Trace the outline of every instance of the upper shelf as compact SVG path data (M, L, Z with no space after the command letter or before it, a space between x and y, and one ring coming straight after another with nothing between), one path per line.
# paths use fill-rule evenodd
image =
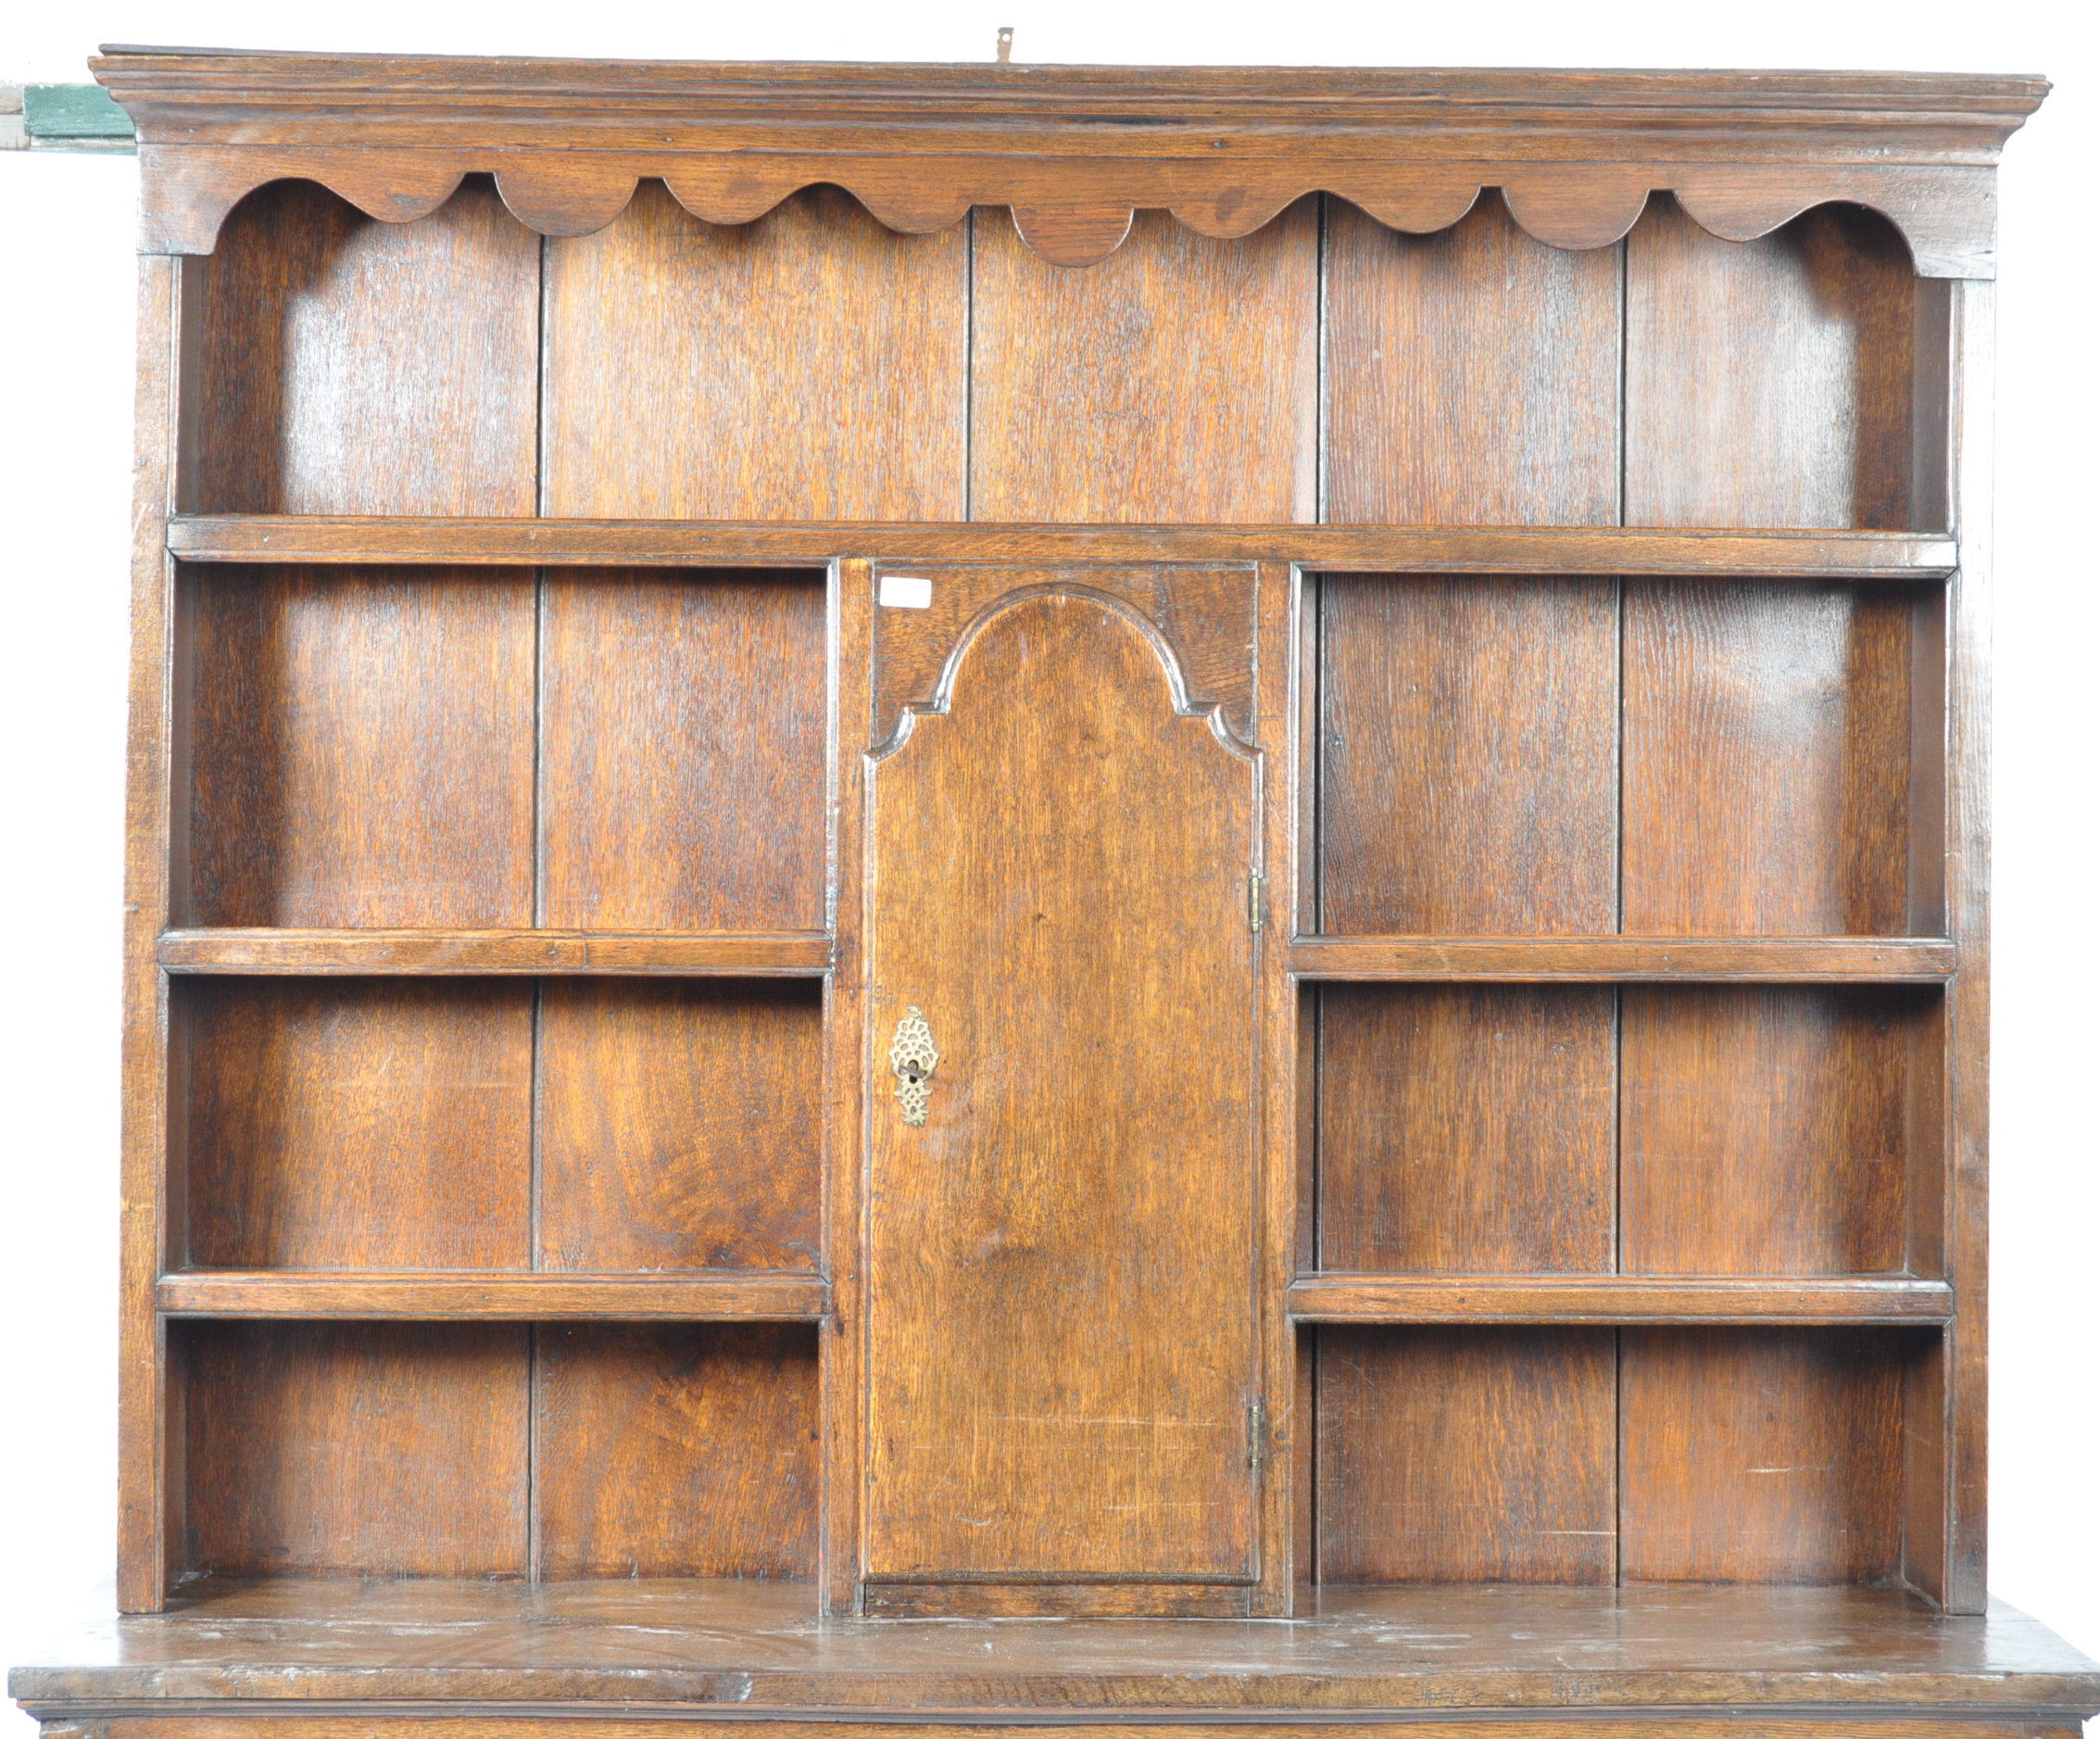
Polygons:
M1288 561L1323 571L1758 577L1870 582L1943 580L1958 562L1956 540L1945 534L1824 530L1757 532L1575 527L1368 527L1292 524L1230 527L1050 525L985 523L734 522L245 516L179 516L168 525L168 549L181 560L197 562L396 563L480 565L821 566L833 560L1018 561Z
M1208 236L1245 236L1308 192L1333 193L1402 232L1438 232L1463 216L1485 186L1500 186L1516 221L1539 240L1568 249L1607 246L1628 232L1654 191L1668 191L1706 229L1729 240L1751 240L1815 205L1847 200L1880 209L1904 232L1921 276L1989 277L1994 262L1993 169L2004 144L2048 90L2036 78L1795 72L1591 72L617 62L213 53L119 47L91 64L132 118L141 141L143 250L208 254L223 218L246 193L274 179L316 179L375 217L398 222L433 211L469 172L490 172L519 221L547 235L585 234L613 221L643 178L661 178L680 203L710 223L746 223L811 183L842 185L889 228L917 233L952 225L974 205L1009 206L1027 244L1054 264L1096 264L1123 243L1137 208L1163 208Z

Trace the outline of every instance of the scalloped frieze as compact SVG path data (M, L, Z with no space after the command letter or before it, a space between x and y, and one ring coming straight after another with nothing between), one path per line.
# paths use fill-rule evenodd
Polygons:
M1671 193L1701 226L1727 241L1752 241L1819 204L1851 202L1881 212L1905 237L1921 277L1989 277L1994 271L1994 171L1987 167L1845 165L1804 170L1786 165L1338 165L1321 175L1279 163L1208 188L1188 166L1067 159L1024 173L1011 163L927 159L911 185L899 186L889 160L643 158L626 155L548 152L501 159L480 154L449 158L420 150L147 146L142 146L142 252L208 255L225 219L244 196L274 180L311 179L381 221L410 221L437 208L469 173L491 172L506 206L529 231L562 238L592 233L617 220L643 179L660 179L682 207L705 222L728 226L751 222L806 186L837 184L890 230L919 233L951 226L975 206L1008 206L1023 240L1044 259L1066 268L1097 265L1124 243L1138 208L1163 208L1198 233L1224 240L1251 234L1308 192L1343 197L1394 231L1429 234L1456 223L1489 187L1500 187L1516 224L1540 242L1573 251L1613 245L1630 230L1654 192Z
M435 208L466 173L491 173L521 222L545 235L579 236L613 221L643 178L660 179L701 221L741 225L816 183L841 186L889 228L917 233L952 225L973 206L1007 206L1028 246L1060 266L1096 264L1122 244L1137 209L1165 209L1201 234L1247 235L1307 193L1327 192L1399 231L1433 233L1458 221L1487 187L1500 187L1517 223L1540 241L1570 250L1605 246L1628 232L1653 194L1666 191L1716 236L1751 240L1817 204L1850 201L1879 210L1905 235L1921 276L1991 276L1994 245L1994 167L2004 144L2047 91L2043 80L1919 74L1475 72L1289 69L970 68L882 65L641 63L199 54L135 49L99 57L94 70L132 116L142 145L144 251L208 254L224 217L245 195L274 179L312 179L384 221L408 221Z

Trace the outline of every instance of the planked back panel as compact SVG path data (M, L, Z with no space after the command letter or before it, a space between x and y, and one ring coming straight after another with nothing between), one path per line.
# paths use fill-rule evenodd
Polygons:
M1239 241L1202 238L1156 210L1099 267L1048 265L998 208L908 237L822 187L737 227L701 223L655 182L591 235L536 239L473 177L431 218L380 225L303 183L252 195L202 275L184 489L212 511L840 520L1903 527L1943 513L1930 431L1934 306L1888 223L1826 207L1753 244L1720 244L1660 195L1620 245L1563 252L1524 234L1492 191L1450 230L1415 238L1315 195ZM862 750L826 664L853 631L815 573L266 568L185 573L177 640L175 916L200 925L811 931L860 894L836 853ZM1942 922L1939 593L1669 578L1327 574L1305 586L1309 734L1299 767L1316 925L1331 934L1930 935ZM256 985L206 979L176 993L171 1195L186 1259L208 1266L663 1270L819 1266L827 1195L850 1206L857 1137L824 1104L823 1003L814 989L621 980ZM1301 997L1306 1254L1325 1267L1412 1275L1940 1273L1945 1018L1938 993L1616 988L1340 986ZM1923 1562L1945 1378L1932 1337L1862 1330L1364 1327L1301 1331L1297 1560L1324 1581L1889 1580ZM312 1573L814 1576L819 1513L861 1469L821 1461L817 1336L805 1328L186 1325L175 1330L191 1568ZM1176 1542L1158 1518L1113 1524L1077 1490L1026 1520L1020 1556L976 1557L905 1481L876 1484L875 1569L893 1575L1140 1568L1229 1577L1258 1554L1236 1487L1211 1535ZM1104 714L1062 734L1042 721L1118 679L1118 653L1088 642L975 833L989 838L1127 724ZM1181 1351L1139 1348L1162 1393L1243 1351L1226 1287L1210 1286ZM915 1329L882 1344L874 1380L918 1400L949 1380ZM461 1481L458 1512L436 1518L394 1463ZM959 1355L974 1381L1011 1372L988 1329ZM1050 611L1031 658L1088 638ZM336 1490L303 1444L350 1444ZM1063 1293L1045 1283L1031 1320L1054 1327Z

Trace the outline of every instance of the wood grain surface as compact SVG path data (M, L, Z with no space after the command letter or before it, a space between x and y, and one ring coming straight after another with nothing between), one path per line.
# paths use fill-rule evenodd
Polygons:
M621 977L822 977L833 963L830 935L819 930L763 932L637 932L538 929L457 930L429 928L329 930L224 928L165 930L154 950L160 966L172 976L588 976Z
M1645 933L1893 934L1912 923L1912 608L1905 597L1840 588L1628 581L1625 593L1624 928Z
M415 223L377 221L310 182L287 182L255 192L232 217L207 266L193 389L197 504L219 512L527 515L534 514L541 243L506 210L487 179L475 176L434 214Z
M1321 1334L1319 1425L1319 1576L1321 1582L1457 1581L1610 1583L1615 1574L1615 1338L1613 1330L1471 1327L1463 1329L1324 1329Z
M285 1319L560 1321L564 1320L815 1321L828 1314L830 1288L823 1276L811 1272L749 1268L608 1273L506 1271L192 1269L161 1276L155 1289L159 1308L167 1316Z
M1088 590L1119 600L1157 629L1172 650L1186 703L1194 708L1216 704L1224 725L1243 742L1253 742L1257 658L1258 570L1251 564L1218 567L1105 568L1092 564L1057 568L915 565L908 574L890 563L874 563L874 703L870 745L888 745L902 725L906 708L924 712L943 704L950 657L980 618L1026 589ZM893 576L928 581L931 600L922 608L882 604L883 580Z
M1318 1213L1318 1260L1324 1269L1459 1274L1605 1272L1615 1267L1616 1018L1611 989L1328 986L1321 993Z
M170 709L181 618L175 599L176 566L165 549L166 527L178 502L182 353L186 307L201 274L198 267L145 256L138 269L125 788L123 824L122 993L119 1187L121 1219L116 1353L116 1596L122 1611L158 1612L182 1561L182 1375L150 1301L155 1279L184 1236L170 1173L186 1169L170 1113L182 1086L170 1063L170 984L154 959L155 939L171 919L188 877L183 806L171 788L182 777Z
M240 1718L188 1715L150 1720L120 1719L99 1727L108 1739L379 1739L384 1725L372 1717L283 1715ZM1643 1711L1589 1720L1584 1730L1601 1739L1674 1735L1679 1739L1817 1739L1830 1731L1827 1720L1707 1719L1649 1715ZM627 1718L572 1719L562 1730L579 1739L735 1739L737 1722ZM925 1739L959 1731L952 1725L782 1720L768 1724L776 1739L876 1739L902 1729L899 1739ZM504 1739L518 1733L516 1717L442 1716L418 1718L418 1730L435 1739ZM1389 1729L1384 1724L1288 1723L1281 1717L1274 1723L1246 1724L1248 1739L1313 1739L1314 1731L1341 1739L1371 1739ZM1965 1720L1959 1731L1974 1739L2078 1739L2076 1724ZM1938 1739L1945 1725L1927 1720L1847 1720L1843 1731L1856 1739ZM1452 1739L1519 1739L1536 1727L1521 1720L1470 1720L1447 1722ZM1145 1723L1071 1722L1075 1739L1140 1739L1151 1731ZM997 1726L961 1727L969 1739L993 1739Z
M969 269L963 228L904 236L878 225L856 202L829 187L800 192L752 222L723 226L698 221L651 181L610 225L547 243L544 511L586 517L949 520L964 518Z
M420 1641L379 1640L333 1695L762 1709L1191 1709L1667 1707L2003 1708L2061 1728L2069 1709L1981 1669L1905 1680L1920 1644L1869 1606L1783 1604L1807 1583L1908 1587L1960 1614L1983 1608L1987 288L1929 274L1988 271L1990 160L2040 89L2019 82L1445 74L567 66L119 55L108 69L141 111L148 245L219 250L144 276L128 900L123 1603L152 1608L176 1578L433 1578ZM757 1659L731 1580L813 1579L824 1616L1061 1618L1065 1629L963 1655L931 1629L841 1626L812 1665L781 1607ZM585 1641L542 1627L446 1681L440 1636L487 1578L541 1579L539 1617L596 1613ZM273 1667L263 1632L160 1695L321 1695L326 1635ZM918 1005L943 1052L924 1128L900 1123L887 1045ZM549 1590L649 1578L666 1614L713 1614L705 1644ZM1687 1590L1682 1643L1614 1657L1643 1582ZM1470 1677L1400 1657L1437 1621L1498 1628ZM1729 1652L1778 1615L1830 1652L1803 1676ZM1291 1617L1297 1654L1149 1617ZM927 611L875 603L897 576L934 581ZM1734 1581L1779 1604L1701 1607Z
M811 1269L820 1266L821 1006L814 985L615 980L551 982L542 989L538 1052L539 1199L535 1266L556 1271L665 1270L731 1267Z
M1315 202L1305 199L1244 240L1214 241L1188 231L1160 211L1138 215L1126 243L1099 267L1078 271L1047 264L996 211L982 212L974 226L969 518L998 520L1181 523L1311 521L1315 518L1318 230Z
M1497 981L1544 982L1711 981L1943 983L1955 976L1958 955L1954 942L1941 937L1748 939L1744 938L1603 936L1555 938L1322 935L1291 938L1289 968L1301 980L1378 982Z
M1944 579L1955 567L1955 539L1940 532L1774 531L1539 526L1463 527L1295 524L1169 525L855 523L850 524L576 519L541 520L183 515L166 524L167 548L186 561L393 563L610 565L811 568L839 559L1051 563L1078 561L1108 562L1289 561L1323 572L1704 577L1795 577L1858 583Z
M1290 1317L1302 1323L1415 1324L1555 1323L1799 1323L1905 1322L1943 1324L1952 1317L1953 1290L1943 1281L1904 1277L1711 1277L1612 1274L1397 1274L1389 1272L1327 1271L1298 1274L1288 1288Z
M540 825L544 857L540 921L577 928L707 929L819 928L824 925L824 592L811 574L595 573L548 576L541 647Z
M1878 1582L1895 1577L1902 1560L1903 1373L1925 1344L1888 1329L1628 1329L1621 1331L1621 1573L1626 1581Z
M207 1267L521 1268L531 1267L533 1053L531 989L522 984L193 980L182 987L179 1004L188 1090L184 1105L189 1261Z
M1255 1250L1252 1097L1254 973L1245 878L1255 850L1254 765L1219 741L1208 721L1177 715L1160 651L1122 609L1089 596L1035 595L990 618L962 659L947 715L925 716L874 773L870 1016L877 1073L871 1086L868 1568L873 1580L1044 1577L1070 1581L1250 1578L1253 1553L1249 1408L1255 1346L1249 1309ZM922 1007L940 1053L924 1128L905 1125L883 1059L910 1006Z
M2004 1602L1976 1619L1951 1623L1908 1590L1848 1587L1569 1587L1479 1584L1340 1585L1305 1591L1300 1623L843 1624L821 1617L811 1586L748 1580L593 1580L540 1586L489 1580L330 1581L212 1577L179 1589L165 1619L120 1625L93 1610L12 1678L13 1691L52 1720L100 1719L124 1699L241 1698L242 1727L329 1701L428 1715L470 1675L478 1695L452 1705L497 1711L514 1734L534 1711L567 1723L590 1701L619 1705L622 1727L667 1704L709 1734L715 1713L743 1724L760 1710L793 1733L798 1710L923 1733L900 1710L920 1708L945 1732L985 1735L973 1718L1056 1711L1055 1723L1177 1724L1204 1710L1261 1733L1329 1731L1364 1739L1418 1711L1435 1723L1565 1720L1578 1708L1610 1733L1612 1722L1692 1721L1704 1739L1760 1733L1777 1717L1800 1739L1839 1732L1877 1739L1885 1721L1969 1733L1971 1720L2075 1726L2078 1712L2100 1707L2100 1667Z
M801 1326L560 1325L535 1331L536 1574L547 1581L582 1577L808 1577L815 1571L818 1507L817 1379L813 1331Z
M1757 240L1729 245L1700 229L1674 201L1656 199L1626 240L1625 523L1636 525L1901 527L1910 523L1915 284L1902 237L1879 215L1837 206L1816 210Z
M1427 236L1396 233L1345 200L1326 202L1326 477L1323 518L1337 523L1609 525L1618 521L1621 266L1617 247L1576 251L1547 246L1519 231L1500 194L1487 194L1453 226Z
M176 795L186 811L191 887L181 891L186 922L208 926L524 926L533 922L534 603L530 579L514 572L444 577L430 570L335 571L294 568L263 572L190 571L183 598L191 664L183 684L189 788Z
M1885 1274L1904 1271L1910 1254L1906 1202L1917 1146L1936 1156L1916 1169L1935 1176L1940 1138L1937 1092L1920 1093L1915 1072L1937 1073L1939 1027L1935 1004L1915 991L1713 988L1625 990L1621 1008L1621 1261L1628 1272L1658 1274Z
M1616 585L1613 582L1326 575L1321 584L1318 778L1320 928L1335 932L1471 935L1583 934L1616 928L1617 823Z
M1538 240L1571 250L1609 246L1633 225L1654 188L1669 188L1712 233L1742 242L1826 201L1855 201L1895 215L1924 274L1989 277L1994 269L1994 167L2001 148L2048 91L2042 78L1905 74L1088 67L801 63L599 62L223 54L119 46L90 64L131 114L145 149L141 247L205 255L227 212L247 191L283 175L316 176L375 213L409 220L439 205L462 171L497 163L504 199L531 226L552 236L587 235L618 217L643 177L664 177L681 204L710 222L741 225L812 183L846 187L888 225L914 232L954 225L974 206L1012 203L1032 247L1058 266L1089 267L1125 243L1135 209L1166 209L1206 236L1239 237L1314 188L1341 195L1397 228L1419 233L1451 225L1492 184Z
M379 1576L522 1576L527 1572L528 1431L526 1328L502 1325L214 1323L188 1325L182 1331L188 1362L186 1568L221 1572Z

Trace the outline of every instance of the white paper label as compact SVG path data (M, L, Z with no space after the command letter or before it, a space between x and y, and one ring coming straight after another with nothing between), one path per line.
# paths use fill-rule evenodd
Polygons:
M878 602L883 607L907 609L924 609L931 607L932 581L927 578L886 573L879 579Z

